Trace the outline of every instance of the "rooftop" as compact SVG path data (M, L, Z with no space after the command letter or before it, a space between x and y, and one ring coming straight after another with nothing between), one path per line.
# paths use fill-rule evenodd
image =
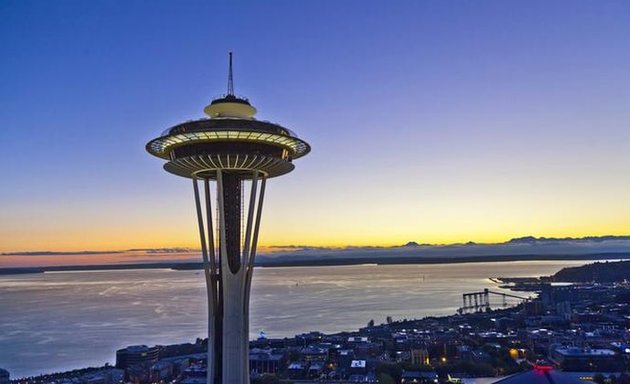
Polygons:
M583 384L584 382L568 374L559 371L551 370L547 371L535 370L528 371L516 374L495 382L495 384L569 384Z
M611 350L607 349L588 349L572 347L562 347L560 348L556 348L555 351L560 354L564 356L571 356L575 357L584 356L600 356L604 355L609 356L614 356L615 352Z

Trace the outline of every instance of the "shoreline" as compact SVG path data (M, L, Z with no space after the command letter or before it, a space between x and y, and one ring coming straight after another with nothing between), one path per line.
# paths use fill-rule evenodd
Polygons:
M413 300L404 305L399 305L405 309L398 315L398 305L391 308L382 304L380 300L372 305L379 305L377 314L371 313L364 313L360 308L356 312L356 314L344 315L343 320L336 321L338 326L323 329L316 324L305 323L300 318L303 314L296 310L295 316L296 320L285 321L288 327L283 326L277 329L267 328L270 322L274 323L278 320L274 317L270 319L260 321L260 325L253 328L258 329L264 329L269 332L270 337L278 338L291 337L294 335L313 330L329 334L348 332L352 332L364 327L368 319L372 319L381 320L376 323L382 323L384 315L391 315L395 320L395 322L404 322L407 318L407 322L411 322L424 319L443 319L455 316L457 307L461 307L461 301L457 300L463 293L470 292L481 292L484 287L488 288L488 278L507 275L508 271L512 271L521 264L517 264L506 262L494 264L463 264L459 266L452 265L440 266L442 265L426 266L430 269L443 270L447 271L456 268L461 272L456 276L447 276L446 279L455 279L451 281L457 281L458 276L471 273L475 276L475 287L467 288L467 285L461 286L457 284L450 284L444 285L443 282L438 285L430 285L434 282L442 279L428 279L427 286L418 287L421 292L435 292L428 296L418 297L418 300ZM115 343L115 345L105 345L108 343L102 343L102 350L111 352L104 355L106 356L96 360L90 359L86 362L78 362L75 364L69 364L70 368L93 366L98 365L103 362L113 362L112 357L114 351L127 345L131 345L141 343L149 345L158 344L170 344L182 342L184 340L191 340L199 335L193 332L172 340L170 332L165 332L166 337L160 337L158 341L151 339L153 332L157 332L160 328L153 328L152 324L148 323L141 327L153 330L141 342L128 336L120 337L120 342ZM296 298L303 301L305 296L303 294L304 287L310 289L319 287L322 292L326 292L326 285L321 285L321 281L328 282L336 282L337 280L333 278L323 279L319 276L315 285L302 284L300 281L300 288L294 288L292 282L301 278L292 278L296 272L300 276L309 276L313 274L313 270L305 268L288 268L284 269L281 268L277 269L267 269L267 276L277 277L280 272L280 278L286 278L287 284L282 285L287 287L280 289L287 299ZM90 282L92 279L104 282L103 287L96 287L89 296L95 295L107 287L107 280L111 278L102 273L100 277L95 274L83 274L81 277L63 273L66 277L60 275L56 276L47 275L55 281L70 279L79 279L82 281ZM452 310L448 310L442 311L443 307L436 307L432 301L426 299L430 296L438 295L442 292L441 287L446 287L449 291L453 290ZM522 264L536 265L537 264L541 266L534 268L535 272L530 276L540 276L552 274L551 269L556 270L562 262L542 263L530 262ZM181 279L198 279L200 276L193 276L196 272L185 274L168 274L168 271L163 269L159 274L167 280L173 278L177 281L181 281ZM423 284L422 278L415 272L404 272L405 276L402 277L408 280L408 286ZM340 272L342 276L346 274L351 274L351 276L347 276L348 281L354 281L352 276L361 276L365 273L366 269L353 267L349 267L347 272ZM134 272L130 272L131 274L120 281L116 282L116 286L126 286L125 281L136 281L138 276L143 274L142 270ZM30 281L33 286L39 285L40 279L47 280L46 275L39 275L39 277L25 279L25 281ZM101 322L109 323L108 327L115 325L114 321L110 322L104 314L102 318L99 313L96 323ZM287 314L286 309L278 309L274 308L270 313L275 316L276 311ZM438 298L439 302L441 306L450 307L450 303L444 304L445 298ZM158 290L147 295L147 297L160 297ZM410 267L400 266L398 271L410 271ZM80 323L90 324L89 320L79 319L75 322ZM44 318L47 322L55 316L47 314ZM181 293L180 290L172 293L173 297L179 297ZM374 286L374 292L382 292L378 286ZM411 291L405 290L406 293L400 293L398 294L409 296ZM317 273L326 273L327 268L322 268ZM63 371L62 369L51 369L50 372L58 372ZM173 288L169 285L161 288L170 290ZM28 300L25 300L21 306L28 306ZM255 332L250 332L250 338L255 338ZM340 288L345 296L347 288ZM494 309L501 309L499 302L494 303L498 306ZM395 300L387 299L382 302L387 303ZM565 264L582 264L580 261ZM37 373L41 372L41 367L36 367ZM50 365L49 368L59 367L59 365ZM359 318L358 314L361 314L359 321L355 321L355 317ZM110 335L112 332L106 332L102 335ZM115 339L120 336L115 335L110 338ZM7 277L7 281L11 282L13 279ZM95 297L93 304L98 304ZM312 297L323 297L320 295L315 295ZM261 270L261 275L264 275L264 270ZM185 292L191 292L187 287ZM111 275L118 275L118 273L112 273ZM346 310L350 307L343 306ZM43 311L48 313L48 308ZM304 313L314 314L309 311ZM102 336L105 340L109 337ZM332 272L336 268L330 268ZM127 303L126 308L131 307ZM182 321L184 325L188 321ZM91 357L91 353L85 355ZM263 279L262 282L270 280ZM140 290L144 292L144 287ZM199 295L204 295L201 291ZM291 308L296 308L292 304ZM30 372L28 370L20 372ZM97 312L102 311L98 308ZM272 284L267 286L276 286ZM87 288L92 289L89 285ZM411 280L407 279L411 276ZM150 275L156 272L151 272ZM14 280L19 281L19 278ZM440 289L435 290L436 287ZM179 283L178 286L182 287Z
M422 258L404 257L392 257L388 258L376 257L332 258L328 260L322 259L283 260L279 261L264 260L255 264L256 267L268 268L283 267L309 267L361 265L365 264L388 265L458 264L465 263L500 262L578 260L590 261L595 260L630 260L630 252L614 252L612 253L575 254L539 255L534 254L512 255L475 256L443 258L445 257L426 257ZM204 265L200 262L184 262L176 263L141 263L119 264L75 265L32 267L18 267L0 268L0 276L44 273L49 272L103 271L114 270L155 269L169 269L181 271L186 270L202 270Z

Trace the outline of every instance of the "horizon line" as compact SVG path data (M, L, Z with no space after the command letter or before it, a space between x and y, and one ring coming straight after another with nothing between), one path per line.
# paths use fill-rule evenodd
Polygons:
M538 237L530 235L515 237L499 242L477 242L473 241L446 243L418 243L412 240L404 244L394 245L354 245L350 244L338 246L330 245L316 246L318 245L298 245L294 244L261 246L260 249L271 250L271 252L281 252L287 250L313 250L317 249L328 250L361 249L359 248L372 249L379 249L398 248L408 246L438 247L464 245L497 245L506 244L520 240L547 241L560 241L593 240L598 239L611 240L615 239L624 240L630 240L630 235L590 235L578 237L548 237L542 236ZM200 252L200 248L175 246L171 247L157 247L135 248L112 250L90 250L68 251L35 250L31 251L13 251L1 252L0 256L49 256L72 255L92 255L119 254L131 252L162 253L177 253Z

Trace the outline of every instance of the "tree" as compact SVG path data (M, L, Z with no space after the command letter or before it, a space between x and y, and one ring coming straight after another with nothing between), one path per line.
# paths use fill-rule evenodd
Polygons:
M464 372L469 374L475 377L488 377L495 376L495 370L490 364L484 363L474 363L466 361L458 361L454 362L451 362L437 366L435 369L439 376L446 377L448 373L455 372Z
M378 383L383 384L396 384L396 382L389 374L385 373L380 373L377 375L377 379Z
M280 379L275 375L271 374L264 374L258 377L257 377L252 380L252 384L278 384L280 383Z
M400 365L404 371L414 371L427 372L434 371L434 369L432 366L424 364L413 364L409 362L401 362Z
M295 361L300 359L301 355L299 351L291 350L290 352L289 350L288 357L289 361Z
M370 327L374 327L375 323L376 322L372 319L368 322L367 326Z
M380 374L386 374L390 377L396 382L400 381L402 373L402 368L398 364L384 363L380 363L375 369L377 376Z
M626 373L624 372L623 374L622 372L617 381L618 384L630 384L630 376Z

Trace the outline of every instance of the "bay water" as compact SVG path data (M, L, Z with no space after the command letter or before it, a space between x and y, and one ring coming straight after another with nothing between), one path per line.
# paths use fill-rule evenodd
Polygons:
M161 345L195 341L206 336L207 309L203 274L198 271L158 270L89 271L0 276L0 367L9 370L12 378L23 377L115 362L115 350L134 344ZM389 316L395 320L454 314L462 304L462 294L487 288L504 293L490 277L519 277L549 275L567 266L581 265L588 262L563 260L419 265L365 265L322 267L257 268L254 274L250 320L250 338L255 338L262 329L269 338L290 337L303 332L320 331L327 333L355 330L364 326L372 319L379 325ZM502 298L491 299L494 307L502 307ZM524 297L531 294L520 292Z

